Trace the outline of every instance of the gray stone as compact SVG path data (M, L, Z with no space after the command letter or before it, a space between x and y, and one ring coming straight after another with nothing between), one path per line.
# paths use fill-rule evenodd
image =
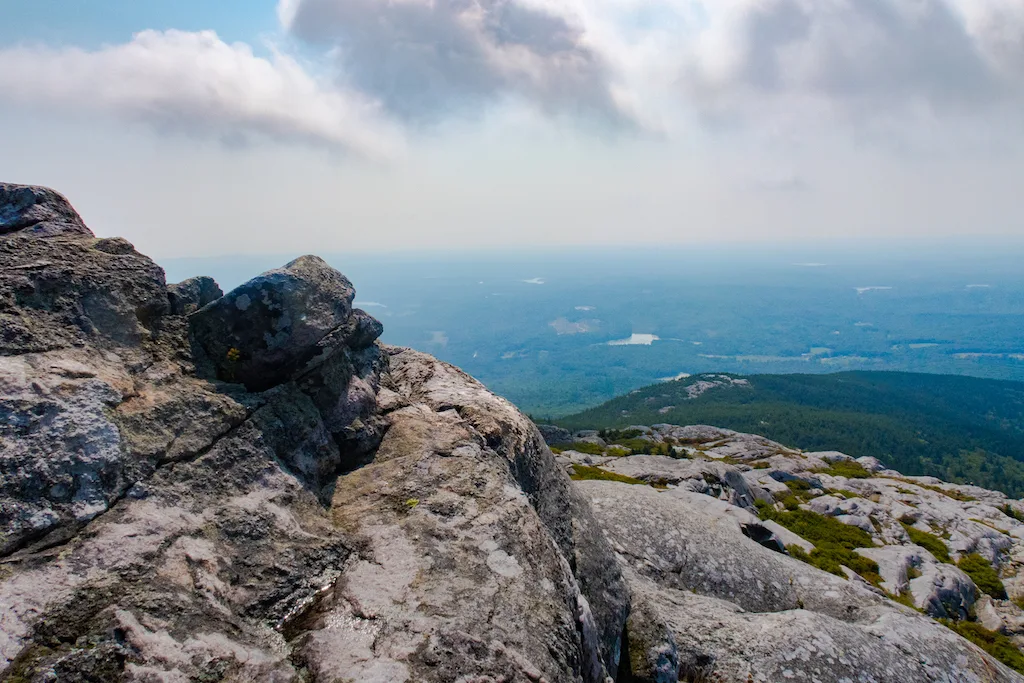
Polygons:
M48 188L34 186L0 183L0 235L21 231L34 236L45 237L67 234L92 236L92 232L87 228L78 214L64 196Z
M544 440L549 446L569 443L573 440L572 435L568 430L554 425L538 424L537 427Z
M347 346L357 349L367 347L381 333L380 325L365 315L353 315L352 302L355 292L350 282L318 257L305 255L281 268L264 273L204 307L189 317L192 335L221 380L243 383L251 391L262 391L287 381L302 370L318 356L323 356L339 346Z
M953 565L938 563L926 563L920 568L921 576L910 580L909 585L916 606L934 617L958 620L967 618L979 592L971 578L961 570Z
M212 278L204 276L191 278L179 283L168 285L167 289L172 315L188 315L192 313L223 296L223 292Z
M584 481L577 483L592 501L594 512L627 569L626 574L634 601L642 600L656 608L658 618L670 627L677 645L680 680L762 681L815 680L825 683L845 683L849 681L1020 681L1024 679L945 627L860 586L764 548L742 535L733 523L718 522L691 499L645 487L608 482Z

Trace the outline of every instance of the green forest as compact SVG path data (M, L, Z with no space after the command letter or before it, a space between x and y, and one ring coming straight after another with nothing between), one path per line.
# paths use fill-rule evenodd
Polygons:
M824 374L745 375L748 385L725 385L689 399L687 386L721 376L700 375L649 386L556 422L571 429L598 429L662 423L712 425L766 436L781 443L807 450L839 450L855 457L872 456L907 475L930 475L952 482L973 484L1024 497L1024 383L958 376L894 372L855 372Z

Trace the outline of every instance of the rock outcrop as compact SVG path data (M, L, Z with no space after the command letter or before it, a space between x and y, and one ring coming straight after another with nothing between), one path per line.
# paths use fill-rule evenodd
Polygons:
M930 477L906 477L869 459L864 463L840 452L802 452L757 436L703 426L656 425L639 434L637 426L604 435L605 455L564 450L557 456L589 498L599 522L623 563L634 605L643 604L657 624L667 624L669 635L646 638L649 643L675 643L673 654L660 661L677 661L681 680L955 681L1022 680L1015 672L995 667L947 626L961 624L983 627L989 643L1005 635L1002 653L1024 646L1019 583L1024 535L1020 502L978 487L950 485ZM676 455L611 455L642 436L655 443L672 446ZM1001 577L1012 600L985 595ZM836 533L853 526L861 536ZM969 566L982 583L977 584L964 568ZM631 483L598 480L619 477Z
M760 512L794 489L835 519L868 518L873 537L910 548L903 524L929 529L953 513L928 499L898 509L883 477L850 482L814 470L846 459L799 453L763 439L710 428L640 427L639 436L678 457L553 454L534 424L465 373L422 353L380 344L381 324L353 306L353 284L317 257L305 256L225 294L207 277L167 286L162 269L121 238L96 239L63 197L44 188L0 187L0 681L259 681L483 682L733 681L1024 681L953 631L890 599L864 579L848 580L787 556L787 548L816 546ZM942 603L969 584L948 585L952 567L922 548L878 566L887 583L911 591L929 575ZM1018 545L957 520L949 523L949 551L1009 565ZM982 601L979 617L1013 635L1009 600ZM569 479L584 464L634 484ZM599 447L607 440L591 432L571 437ZM968 514L994 520L981 504ZM1023 591L1006 575L1011 595Z
M60 196L47 189L3 186L0 268L0 677L17 680L449 681L453 680L602 681L616 672L629 599L617 562L586 505L527 418L460 371L416 352L380 346L380 323L351 306L354 291L348 280L315 257L304 257L224 294L206 277L167 287L161 268L120 239L95 239Z

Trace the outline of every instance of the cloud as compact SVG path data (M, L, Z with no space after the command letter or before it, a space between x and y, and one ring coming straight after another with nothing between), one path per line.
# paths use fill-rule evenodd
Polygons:
M616 86L613 66L584 24L583 17L566 3L525 0L282 0L278 7L279 16L290 34L308 43L332 46L342 78L384 102L389 110L407 120L428 121L512 97L527 101L548 113L585 114L620 123L633 121L627 96Z
M706 2L709 24L695 42L683 80L690 98L710 109L750 108L754 101L782 100L788 106L817 107L867 117L917 109L936 114L968 115L1019 100L1024 73L1024 11L1019 0L995 0L979 3L972 0L727 0L716 7Z
M247 44L222 42L214 32L169 31L140 31L130 42L90 51L77 49L22 46L0 49L0 100L70 112L87 110L169 129L237 141L256 136L318 144L369 158L387 158L401 149L402 140L397 128L389 124L371 98L318 83L295 59L276 52L269 59L257 57Z

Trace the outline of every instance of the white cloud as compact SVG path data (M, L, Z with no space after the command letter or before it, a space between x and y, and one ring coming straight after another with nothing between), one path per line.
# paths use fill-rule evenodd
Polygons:
M380 98L391 110L406 119L429 121L511 97L527 101L547 112L593 115L619 123L634 121L628 98L616 84L614 67L584 23L584 17L567 3L541 3L530 0L281 0L277 13L291 35L310 43L334 47L341 78Z
M173 30L139 32L130 42L90 51L78 49L22 46L0 49L0 100L72 113L87 110L190 133L217 136L229 140L245 140L253 136L320 144L369 158L387 158L401 149L402 140L397 128L390 125L370 98L319 83L294 59L276 52L268 59L256 56L247 44L226 44L211 31L187 32Z

